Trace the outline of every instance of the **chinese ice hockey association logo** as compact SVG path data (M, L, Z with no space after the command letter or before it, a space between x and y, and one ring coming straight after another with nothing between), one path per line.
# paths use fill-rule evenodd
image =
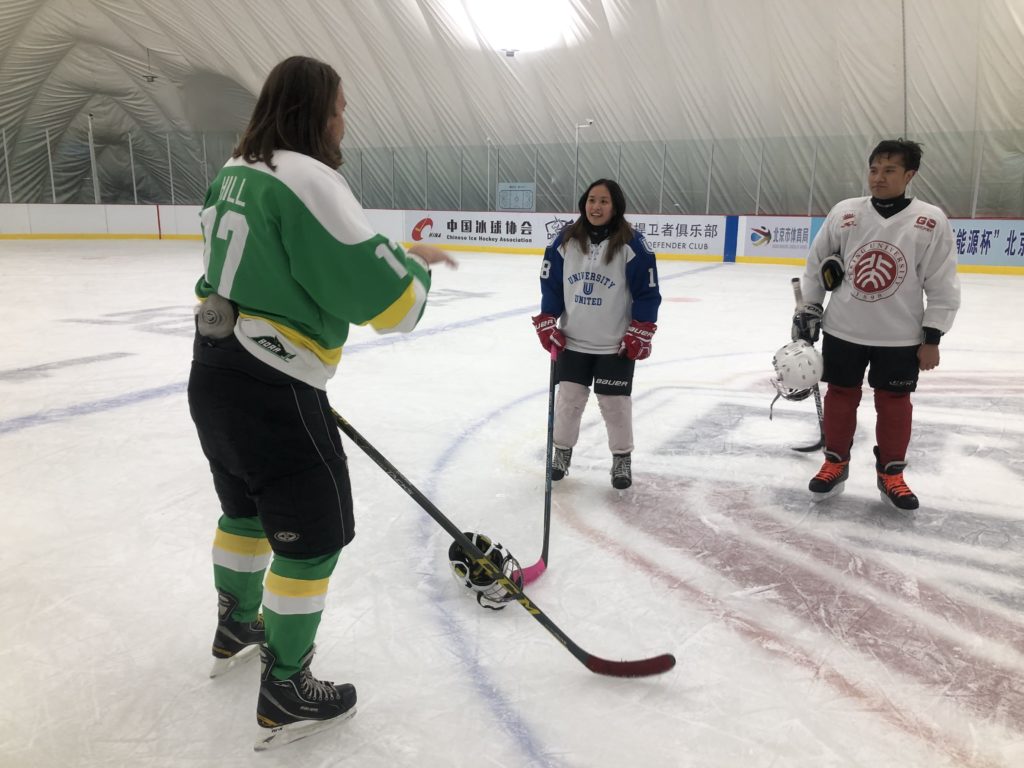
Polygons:
M850 284L851 293L854 298L868 302L874 302L892 295L898 290L906 276L908 267L906 257L895 245L882 241L871 241L862 246L853 254L848 272L852 277Z
M420 220L413 228L411 232L411 238L415 241L420 241L429 235L434 223L431 218L427 217Z

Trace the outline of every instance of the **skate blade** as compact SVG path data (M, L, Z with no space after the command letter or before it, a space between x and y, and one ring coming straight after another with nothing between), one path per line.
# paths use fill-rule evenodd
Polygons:
M906 515L913 515L919 507L907 508L899 507L888 495L883 492L880 492L880 498L884 505L885 505L890 509L896 512Z
M260 734L254 745L254 751L259 752L277 748L331 728L351 718L356 712L356 707L355 706L338 716L327 720L311 721L302 721L268 729L260 728Z
M845 486L845 481L838 484L832 489L825 493L811 493L811 497L812 503L819 503L841 494Z
M258 644L253 644L243 649L233 656L225 658L215 658L209 674L209 678L215 678L222 675L254 658L258 657Z

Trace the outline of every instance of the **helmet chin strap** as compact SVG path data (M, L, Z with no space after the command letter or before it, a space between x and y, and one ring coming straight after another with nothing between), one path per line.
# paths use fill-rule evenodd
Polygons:
M771 402L769 409L769 419L772 420L774 404L781 398L790 401L801 401L809 397L813 391L813 388L801 389L792 389L784 387L777 378L770 380L775 388L777 393Z

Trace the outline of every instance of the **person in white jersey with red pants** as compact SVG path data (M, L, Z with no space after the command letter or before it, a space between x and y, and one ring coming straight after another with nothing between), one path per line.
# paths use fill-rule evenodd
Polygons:
M911 393L916 390L919 373L938 367L940 338L950 330L961 301L955 243L948 217L938 207L907 196L906 189L920 168L922 148L912 140L883 140L869 155L868 181L872 196L847 199L833 207L811 247L801 284L804 302L793 315L793 337L815 342L822 330L823 380L828 386L824 402L825 461L808 486L816 502L840 493L847 478L864 375L873 389L876 414L876 445L874 449L878 487L883 500L900 510L918 509L919 501L904 479L912 420Z

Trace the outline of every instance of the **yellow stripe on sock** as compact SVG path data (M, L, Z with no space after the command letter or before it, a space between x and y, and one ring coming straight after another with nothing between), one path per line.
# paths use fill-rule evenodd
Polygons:
M305 615L323 612L326 602L326 595L329 579L309 580L293 579L271 572L267 576L263 597L264 608L279 615Z
M267 576L266 583L266 590L282 597L303 598L325 595L328 588L329 578L314 580L302 580L285 577L271 571Z
M218 529L215 536L214 547L239 555L256 556L270 553L271 547L268 540L264 537L250 537L237 535Z

